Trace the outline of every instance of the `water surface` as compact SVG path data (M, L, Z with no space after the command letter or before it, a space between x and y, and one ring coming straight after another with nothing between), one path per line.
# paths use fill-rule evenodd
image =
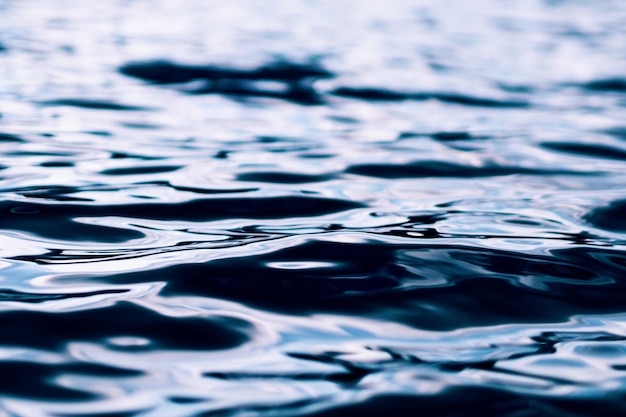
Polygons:
M10 416L381 416L620 416L626 413L626 96L626 5L619 1L430 1L244 0L225 2L158 0L112 0L104 2L9 0L0 3L0 335L0 414Z

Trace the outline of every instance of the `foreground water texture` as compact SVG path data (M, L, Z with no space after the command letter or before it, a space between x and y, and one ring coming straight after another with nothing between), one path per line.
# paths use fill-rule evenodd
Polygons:
M221 1L135 0L83 1L0 0L0 416L273 416L507 416L626 416L626 1L559 1L249 0Z

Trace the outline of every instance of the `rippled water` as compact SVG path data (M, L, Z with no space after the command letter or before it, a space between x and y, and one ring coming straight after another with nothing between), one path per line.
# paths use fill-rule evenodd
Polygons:
M222 1L130 0L84 1L0 0L0 374L0 416L417 416L626 416L626 3L622 1L383 0L252 0Z

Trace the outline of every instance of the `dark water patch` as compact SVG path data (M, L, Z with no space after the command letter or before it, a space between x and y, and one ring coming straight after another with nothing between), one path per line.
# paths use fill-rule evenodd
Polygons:
M417 162L404 164L384 164L378 163L354 165L347 168L345 172L358 175L389 179L438 177L445 178L473 178L514 175L518 174L523 175L535 175L539 176L558 175L592 175L593 173L575 171L517 167L518 166L509 166L487 165L481 167L471 166L439 161L421 161Z
M126 152L112 152L110 157L112 158L110 159L136 159L148 161L155 160L160 160L167 159L164 157L160 157L144 155L128 153Z
M70 413L66 414L60 413L55 414L54 417L79 417L77 416L84 417L82 416L89 417L134 417L143 415L150 410L148 409L142 409L134 411L111 412L107 412L101 413L102 412L97 412L86 414L80 414Z
M96 399L95 395L82 390L67 388L53 383L54 379L63 374L71 373L92 374L98 374L100 370L112 371L113 375L105 373L106 377L115 377L116 369L93 365L55 365L18 361L2 362L0 364L0 374L11 377L0 378L0 394L29 398L63 401L82 401ZM125 376L121 369L121 376Z
M623 416L626 412L626 407L620 394L607 393L604 398L591 398L591 399L571 397L552 398L544 400L545 407L546 411L552 412L554 416L575 417L588 417L599 416L616 417Z
M320 182L328 181L333 179L336 177L330 174L314 175L277 172L249 172L247 173L240 174L235 178L239 181L262 182L268 183L291 184L298 184Z
M63 157L70 157L75 155L68 153L54 152L44 151L13 151L11 152L7 152L3 154L4 156L17 157L35 157L42 156Z
M615 78L602 79L590 81L586 83L581 84L581 88L582 87L588 90L596 91L601 92L626 92L626 78Z
M168 186L174 189L179 191L188 192L196 194L206 194L210 195L215 194L232 194L253 192L260 190L257 188L247 188L225 189L218 189L202 188L182 186L168 184Z
M51 161L47 162L43 162L38 165L42 167L53 168L55 168L72 167L76 165L72 162L62 161Z
M195 80L208 80L212 81L233 80L266 81L278 81L290 83L294 83L309 79L334 77L332 73L314 65L308 65L285 62L280 62L251 69L222 68L215 66L195 66L185 65L164 61L154 61L150 62L131 63L123 66L118 70L125 75L141 79L157 84L166 84L183 83Z
M77 374L91 375L101 377L134 377L143 375L143 372L134 369L118 368L115 367L97 364L81 363L76 364L69 364L61 366L65 372Z
M222 151L218 151L213 157L213 158L218 159L228 159L230 153L232 153L232 151L220 150Z
M0 289L0 301L13 301L29 303L38 303L57 300L61 300L75 298L81 298L107 294L118 294L127 292L129 290L115 289L76 293L61 293L57 294L47 293L27 293L10 289Z
M470 132L460 131L445 131L441 132L427 133L405 132L401 133L398 137L399 140L406 139L416 138L421 137L429 137L435 140L443 142L454 141L464 141L477 140L488 139L488 136L471 134Z
M626 231L626 200L616 200L603 207L599 207L588 212L583 218L586 221L596 227L608 230L622 232Z
M25 140L19 136L17 135L5 133L0 133L0 143L5 142L5 143L9 143L14 142L14 143L21 142L25 142Z
M108 131L99 130L96 130L92 131L87 131L83 132L85 133L96 136L99 136L110 137L114 135L112 133Z
M299 415L302 408L315 404L316 402L328 400L330 396L326 396L322 397L318 397L316 400L310 399L291 401L284 403L269 405L254 405L246 404L232 408L225 408L217 410L205 412L196 415L193 417L231 417L239 415L260 415L269 413L276 415L278 411L281 415Z
M298 246L263 255L214 261L204 264L173 266L159 270L158 276L167 282L163 295L191 295L223 298L270 310L293 314L310 314L322 312L347 313L410 324L423 328L438 330L489 324L553 321L563 320L574 314L620 312L626 292L626 282L622 279L626 270L626 253L578 248L554 251L550 256L526 255L503 251L421 245L347 244L324 242L309 242ZM151 282L155 272L139 272L109 277L104 280L111 283ZM533 286L524 285L525 280L532 280Z
M4 201L0 203L0 228L24 231L38 235L57 239L119 243L143 237L143 233L130 229L124 229L76 222L74 219L80 217L98 218L107 217L127 217L141 219L195 221L206 221L233 218L276 219L288 217L303 217L323 215L363 207L358 203L344 200L308 197L272 197L270 198L239 198L199 199L177 203L150 203L118 205L60 204L47 204Z
M239 98L271 98L289 101L296 104L307 105L317 105L325 103L322 98L310 85L296 84L289 84L279 89L269 89L263 85L252 81L230 80L225 81L215 82L202 87L183 90L189 94L217 94Z
M311 81L320 78L329 78L334 75L318 66L283 62L279 62L252 69L223 68L215 66L189 66L163 61L128 64L120 68L120 72L125 75L145 80L155 84L174 84L187 83L191 81L205 81L201 84L185 86L181 91L190 94L218 94L242 99L255 98L271 98L289 101L297 104L308 105L316 105L325 102L312 86ZM268 82L275 83L268 86Z
M205 401L208 399L204 398L185 397L181 396L172 396L174 397L169 397L168 400L174 403L179 404L193 404Z
M430 135L430 137L436 140L441 141L448 141L469 140L475 139L477 138L467 132L437 132Z
M87 198L77 197L66 195L62 193L57 194L56 195L54 191L50 193L26 192L22 193L23 196L30 198L40 199L45 200L57 202L93 202L93 199ZM13 212L17 214L34 214L29 212L29 208L24 210L17 208Z
M267 198L239 198L199 199L178 203L160 203L117 205L108 205L66 204L61 205L18 202L0 202L0 212L7 217L14 216L11 221L19 221L19 215L39 215L28 219L35 222L39 216L49 216L48 220L54 223L53 218L60 220L64 218L69 219L76 217L98 217L113 216L150 219L155 220L207 221L241 217L259 219L268 219L290 217L317 216L347 210L364 207L359 203L336 199L305 197L271 197ZM207 190L211 195L215 192Z
M333 95L350 98L371 101L401 101L413 99L414 95L409 93L375 88L360 88L340 87L332 91Z
M74 217L92 217L88 213L96 214L89 210L83 210L79 208L91 206L74 206L67 204L54 205L31 203L18 203L0 202L0 211L2 217L0 221L0 227L11 230L18 230L45 237L56 239L79 241L89 241L115 243L125 242L130 240L142 238L144 234L134 230L79 223L74 221ZM59 201L76 201L73 197L58 196L53 199ZM108 215L105 210L98 210L99 217ZM72 208L78 208L78 211L73 211Z
M38 103L45 106L62 106L84 108L84 109L101 110L126 111L138 111L151 110L150 108L138 106L128 105L107 101L82 99L59 99L55 100L51 100Z
M478 97L454 93L441 93L437 92L421 93L415 93L389 90L377 88L364 88L340 87L330 92L332 94L338 96L369 101L399 101L414 100L418 101L435 100L447 103L481 107L506 108L521 108L528 107L529 103L523 101L513 100L501 100Z
M291 138L278 136L260 136L256 138L259 143L264 143L269 144L276 143L293 142L298 141Z
M324 373L248 373L244 372L228 373L206 373L202 375L205 377L229 381L262 380L268 381L274 379L285 379L294 381L327 381L337 383L344 385L353 385L359 382L362 378L371 373L366 370L348 372Z
M133 411L116 411L108 413L101 413L97 412L86 414L90 417L136 417L144 415L151 410L149 409L140 409ZM60 413L53 416L56 417L76 417L79 415L75 413L68 413L66 414Z
M137 166L139 167L119 168L114 168L105 170L100 172L101 174L106 175L140 175L161 173L172 172L178 170L182 168L182 166Z
M539 408L539 403L520 395L509 394L495 389L462 387L454 387L439 393L416 395L378 395L352 404L340 405L321 411L303 414L307 417L342 417L346 416L377 417L391 413L395 416L402 417L413 417L420 415L454 417L463 416L500 417L522 417L557 416L557 414L549 414Z
M0 312L0 345L27 347L54 350L62 350L69 343L78 341L104 343L106 339L118 337L130 337L146 339L149 343L144 346L136 346L110 345L116 349L144 350L161 349L190 350L208 350L232 348L248 341L251 325L241 320L227 317L195 318L168 317L127 302L121 302L112 306L64 313L30 311Z
M548 142L541 145L545 148L557 151L575 154L589 157L622 160L626 160L626 150L621 149L605 145L574 143L568 143Z

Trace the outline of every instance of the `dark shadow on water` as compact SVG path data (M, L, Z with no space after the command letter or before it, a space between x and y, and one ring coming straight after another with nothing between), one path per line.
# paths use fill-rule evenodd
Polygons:
M3 143L10 142L25 142L25 140L19 136L17 135L5 133L0 133L0 143L5 142Z
M117 378L140 376L140 372L101 365L79 363L73 364L56 364L19 361L1 361L0 366L0 374L5 375L0 380L0 393L30 399L64 401L78 401L93 400L99 397L94 394L53 384L54 379L67 374L96 377Z
M311 85L312 81L323 78L330 78L335 75L318 66L283 62L279 62L250 69L227 68L214 66L197 66L185 65L164 61L132 63L122 66L119 70L122 74L160 85L179 84L202 81L198 86L188 86L180 90L190 94L219 94L243 99L256 97L280 99L303 105L315 105L325 103L322 98ZM262 82L275 82L275 86L269 87Z
M13 301L29 303L37 303L75 298L80 298L106 294L118 294L127 292L127 290L114 290L116 289L108 290L104 290L88 292L76 293L28 293L7 289L0 289L0 301Z
M486 165L481 167L464 165L440 161L417 161L417 162L405 164L384 164L378 163L354 165L347 168L346 172L352 174L381 178L391 179L436 177L445 178L474 178L513 175L517 174L524 175L546 176L553 175L596 175L599 173L593 172L571 171L567 170L557 169L526 168L517 166Z
M621 312L626 294L626 253L580 247L553 251L550 256L528 255L504 251L457 247L369 244L345 244L313 241L298 246L263 255L213 261L205 264L176 265L155 271L131 273L108 277L104 281L117 284L153 281L156 276L167 283L163 295L187 295L216 297L244 303L251 306L289 314L311 314L323 312L349 314L399 322L426 329L445 330L471 326L511 323L551 322L565 320L572 315ZM522 283L528 279L534 283L532 288Z
M182 166L137 166L139 167L119 168L114 168L105 170L100 172L101 174L106 175L140 175L161 173L172 172L178 170L182 168Z
M105 339L117 337L134 337L147 339L150 344L143 346L111 346L111 348L130 351L160 349L187 350L208 350L232 348L248 341L252 326L248 323L238 319L225 317L195 318L168 317L126 302L120 302L112 306L87 310L61 313L32 311L3 312L0 317L0 344L4 346L14 346L56 350L63 350L68 343L80 341L84 342L105 343Z
M626 92L626 78L620 78L616 77L614 78L600 79L587 82L588 83L581 84L581 87L588 90L602 92Z
M592 210L584 216L584 220L599 228L613 231L626 232L626 200L616 200L603 207L599 207Z
M291 83L313 78L331 78L333 74L319 67L312 65L304 65L285 62L281 62L252 69L223 68L215 66L195 66L178 64L166 61L152 61L146 62L133 63L122 66L119 70L122 74L141 79L157 84L166 84L183 83L195 80L205 80L218 81L222 80L279 81Z
M502 100L478 97L454 93L434 92L409 92L389 90L378 88L366 88L340 87L330 92L331 94L342 97L371 101L397 101L414 100L418 101L431 100L435 100L447 103L471 106L501 108L522 108L529 107L529 103L524 101L514 100Z
M568 153L595 158L602 158L620 160L626 160L626 150L621 149L605 145L593 144L571 143L566 143L550 142L548 143L543 143L541 146L548 149Z
M193 221L207 221L234 218L265 219L278 219L282 218L316 216L364 207L364 204L343 200L314 197L294 197L197 199L178 203L152 203L119 205L63 204L54 204L8 201L0 202L0 228L25 231L36 235L65 240L107 242L122 242L143 237L143 233L135 230L80 223L73 219L80 217L96 218L111 217L125 217L143 219Z
M330 174L315 175L290 173L274 172L246 172L248 173L239 174L236 179L240 181L262 182L267 183L292 184L300 184L328 181L335 178L335 176Z

